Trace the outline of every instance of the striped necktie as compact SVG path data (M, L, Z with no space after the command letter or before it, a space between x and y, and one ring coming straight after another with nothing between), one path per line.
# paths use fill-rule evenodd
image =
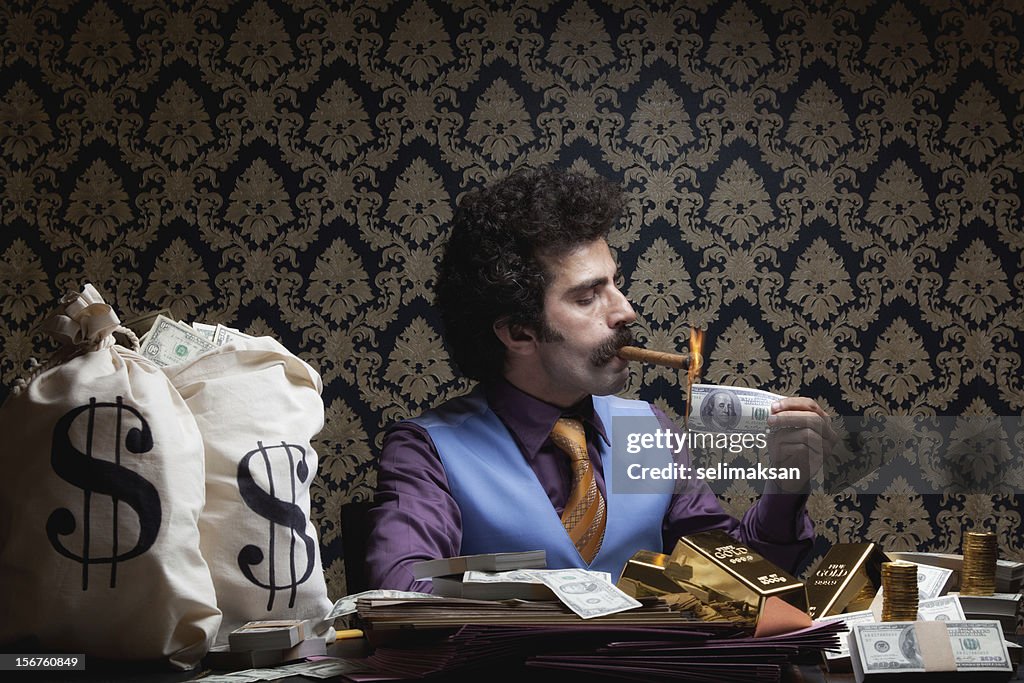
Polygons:
M582 424L578 419L562 417L556 422L551 435L553 442L570 457L573 473L572 491L561 516L561 521L584 560L590 564L599 551L604 537L606 518L605 501L597 487L587 449L585 432Z

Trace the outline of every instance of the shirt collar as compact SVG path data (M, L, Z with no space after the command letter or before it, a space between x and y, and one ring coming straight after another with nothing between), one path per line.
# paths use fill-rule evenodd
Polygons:
M576 416L592 428L589 432L599 434L607 445L609 442L604 425L594 409L592 397L588 396L570 409L564 409L529 395L502 377L486 386L486 393L488 404L509 430L526 456L532 460L548 438L556 421L564 415Z

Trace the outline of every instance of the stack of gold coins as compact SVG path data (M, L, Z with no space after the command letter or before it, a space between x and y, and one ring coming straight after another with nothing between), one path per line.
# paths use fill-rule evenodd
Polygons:
M960 593L966 595L992 595L995 591L995 573L998 552L995 533L989 532L966 532L963 546L963 562L960 580Z
M919 594L917 565L909 562L897 561L895 562L883 562L881 566L882 588L883 593L881 618L883 622L898 621L917 621Z

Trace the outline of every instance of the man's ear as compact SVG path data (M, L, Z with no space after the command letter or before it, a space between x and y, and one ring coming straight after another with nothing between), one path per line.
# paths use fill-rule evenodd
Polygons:
M495 334L505 346L509 353L515 355L526 355L532 353L536 348L539 340L535 332L532 328L519 324L510 324L506 318L495 321L492 328Z

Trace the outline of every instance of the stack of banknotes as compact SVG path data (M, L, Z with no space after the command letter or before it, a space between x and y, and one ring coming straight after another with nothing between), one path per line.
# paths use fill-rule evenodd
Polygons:
M935 636L923 638L915 622L864 623L855 625L848 637L855 676L858 683L865 681L908 680L906 674L920 674L917 678L926 678L929 682L946 680L959 681L1009 680L1014 672L1001 626L998 622L976 621L949 621L936 624L939 628ZM929 657L942 651L946 657ZM947 659L940 663L935 659ZM951 653L952 662L947 661Z

